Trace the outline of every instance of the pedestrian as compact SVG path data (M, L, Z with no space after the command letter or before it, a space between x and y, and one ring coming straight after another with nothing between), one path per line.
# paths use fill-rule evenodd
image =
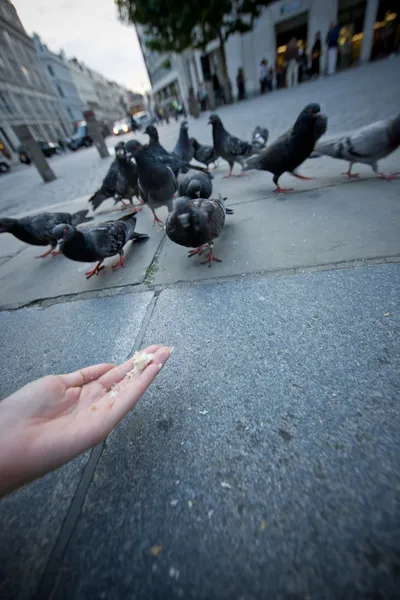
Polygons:
M299 55L298 60L299 70L299 74L298 78L300 83L307 80L308 78L308 60L307 56L306 47L302 48L299 48Z
M197 92L197 97L200 104L201 110L202 111L206 111L207 109L207 95L204 84L200 83Z
M279 62L277 58L275 65L275 71L276 89L280 89L280 88L284 87L285 75L285 70L283 64L284 63Z
M333 22L331 22L329 30L326 38L327 52L328 61L327 70L327 74L330 75L334 74L336 70L338 53L338 42L340 29L338 25Z
M212 83L215 97L216 105L219 106L224 103L223 92L219 80L218 76L215 72L212 76Z
M264 57L260 62L258 71L259 71L260 93L260 94L264 94L267 90L271 88L269 84L269 75L268 62Z
M311 68L311 76L314 78L318 78L320 74L320 68L321 46L321 40L320 31L317 31L315 35L315 39L314 43L312 47L312 52L311 59L312 57Z
M102 364L87 367L68 374L46 376L28 384L0 402L0 498L22 486L60 467L86 451L104 441L114 428L134 407L158 374L170 356L172 348L154 345L137 354L122 365Z
M298 82L298 73L299 69L298 60L299 55L298 52L297 39L293 36L290 40L287 46L286 55L287 68L286 75L286 84L288 88L296 86Z
M244 100L245 98L245 80L244 71L242 67L239 67L236 79L238 91L238 100Z
M175 118L176 122L178 122L180 113L180 108L177 97L176 99L175 97L174 100L172 102L172 113Z

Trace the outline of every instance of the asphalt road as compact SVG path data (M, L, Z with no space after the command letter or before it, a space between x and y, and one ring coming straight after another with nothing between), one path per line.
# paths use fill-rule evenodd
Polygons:
M269 174L254 173L239 179L221 180L226 167L221 161L213 183L235 210L214 250L223 262L208 269L152 229L150 212L144 210L138 218L138 230L150 233L150 239L127 250L126 267L114 273L107 269L88 283L82 273L88 266L63 259L35 260L36 252L5 234L0 237L0 365L0 396L5 396L34 378L104 361L119 362L150 343L166 343L175 347L171 360L135 410L116 428L105 444L3 500L0 505L0 599L167 599L171 598L261 600L268 598L325 600L399 597L399 492L400 244L400 181L381 182L364 166L359 181L346 182L340 174L346 165L325 159L306 162L301 171L314 177L310 182L281 178L295 187L294 193L276 199ZM310 100L320 101L333 131L351 128L398 111L400 61L396 58L220 110L228 129L247 138L256 124L268 125L272 139L290 125L297 111ZM54 159L59 180L45 187L31 169L0 178L1 215L55 206L79 210L100 180L111 159L100 161L92 149ZM162 142L169 148L176 142L177 126L161 127ZM207 142L205 117L190 123L190 132ZM399 151L381 163L384 170L399 170ZM116 217L109 202L97 219Z

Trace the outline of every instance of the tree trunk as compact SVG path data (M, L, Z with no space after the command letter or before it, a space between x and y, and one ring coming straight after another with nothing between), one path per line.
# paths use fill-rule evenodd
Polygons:
M220 46L220 51L222 62L223 90L224 88L225 101L228 103L232 103L233 100L232 95L232 86L229 77L226 60L225 43L223 36L222 30L219 28L218 35Z

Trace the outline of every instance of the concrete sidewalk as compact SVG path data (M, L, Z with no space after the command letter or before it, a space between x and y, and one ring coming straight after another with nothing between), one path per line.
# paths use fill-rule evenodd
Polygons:
M4 500L0 506L2 529L0 552L2 600L29 598L133 598L254 599L277 598L347 599L371 597L396 598L398 586L399 460L399 333L400 265L374 266L278 277L247 276L225 282L175 286L161 291L64 303L45 308L28 308L0 313L0 325L6 344L1 345L2 393L8 393L35 377L105 360L122 361L135 349L157 341L175 346L171 360L135 410L117 428L103 446Z

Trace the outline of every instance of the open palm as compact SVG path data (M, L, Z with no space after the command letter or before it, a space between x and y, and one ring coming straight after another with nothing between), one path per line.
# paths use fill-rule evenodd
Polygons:
M133 367L133 358L121 365L103 364L88 367L70 374L46 376L27 385L0 403L0 496L17 487L58 467L104 440L119 421L131 410L154 379L170 355L170 347L152 346L142 351L155 356L142 372L134 377L126 377Z

